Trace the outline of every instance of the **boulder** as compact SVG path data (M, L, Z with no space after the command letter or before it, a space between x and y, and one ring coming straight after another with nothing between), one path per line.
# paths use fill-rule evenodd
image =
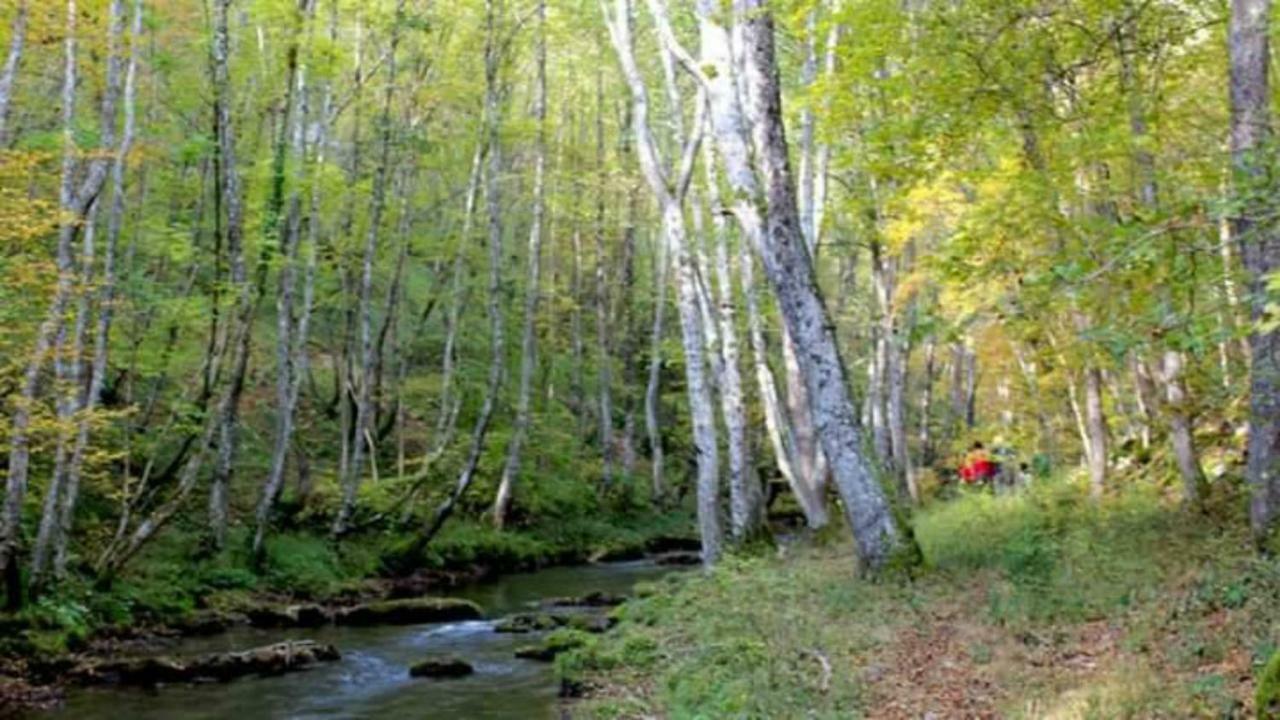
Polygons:
M198 657L187 666L192 679L210 679L224 681L247 675L273 675L306 668L320 662L338 660L341 655L334 646L310 641L286 641L240 652L214 653Z
M455 656L445 656L441 657L425 659L416 663L409 668L410 677L454 678L469 675L474 672L473 666L467 662Z
M334 619L337 624L361 626L378 625L401 625L481 619L484 611L476 604L467 600L448 598L417 598L375 602L347 608L337 612Z

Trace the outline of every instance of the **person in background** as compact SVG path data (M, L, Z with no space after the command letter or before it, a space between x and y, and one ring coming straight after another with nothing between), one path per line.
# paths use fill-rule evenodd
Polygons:
M998 472L998 465L994 462L981 441L975 441L966 457L963 465L960 470L961 481L967 485L981 485L989 482Z

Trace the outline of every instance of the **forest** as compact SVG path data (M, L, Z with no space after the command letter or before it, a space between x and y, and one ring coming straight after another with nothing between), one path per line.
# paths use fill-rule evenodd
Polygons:
M2 0L0 13L0 343L0 717L49 718L1239 718L1280 719L1280 157L1274 139L1270 0Z

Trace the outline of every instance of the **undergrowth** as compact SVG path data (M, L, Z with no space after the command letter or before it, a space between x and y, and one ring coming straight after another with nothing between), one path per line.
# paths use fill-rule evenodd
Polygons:
M619 630L556 661L568 687L585 689L589 697L575 708L580 716L605 718L816 717L957 717L992 713L1009 717L1242 717L1251 712L1257 682L1280 640L1280 562L1257 558L1250 549L1239 496L1224 484L1209 510L1186 510L1169 503L1158 490L1137 483L1095 504L1080 483L1049 480L1018 494L998 497L976 492L917 512L913 526L925 567L914 579L895 577L875 582L858 581L847 543L788 548L785 557L731 559L711 573L670 577L619 610Z

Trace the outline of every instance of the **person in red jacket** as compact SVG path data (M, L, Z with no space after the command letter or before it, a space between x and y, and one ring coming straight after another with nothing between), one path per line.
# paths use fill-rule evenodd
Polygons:
M960 470L961 481L968 485L976 485L989 482L999 472L999 465L992 460L981 441L976 441L965 458L964 464Z

